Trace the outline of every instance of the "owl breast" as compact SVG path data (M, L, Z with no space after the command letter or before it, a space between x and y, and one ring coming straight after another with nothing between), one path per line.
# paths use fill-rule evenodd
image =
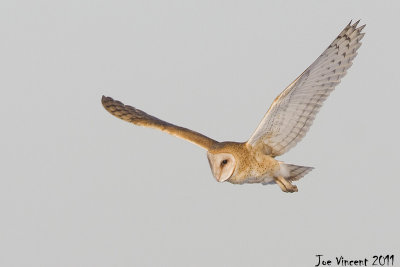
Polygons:
M238 168L233 175L228 181L235 184L252 183L268 183L273 181L273 177L280 174L282 170L281 169L280 162L272 157L265 154L258 150L253 151L249 150L247 155L238 155L239 161Z

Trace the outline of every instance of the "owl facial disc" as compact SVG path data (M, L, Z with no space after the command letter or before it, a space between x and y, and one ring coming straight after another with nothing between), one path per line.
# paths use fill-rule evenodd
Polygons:
M211 170L212 170L213 175L218 182L223 182L229 179L232 175L234 171L236 166L236 162L234 156L231 154L227 153L223 153L213 154L208 152L207 155Z

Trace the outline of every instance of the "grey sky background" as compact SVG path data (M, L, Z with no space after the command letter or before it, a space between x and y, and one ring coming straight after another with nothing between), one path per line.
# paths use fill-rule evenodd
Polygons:
M138 1L6 1L0 3L1 136L0 221L0 266L315 266L317 253L331 259L341 255L353 259L398 253L400 236L398 151L399 147L399 21L400 7L398 1ZM204 150L187 142L154 130L134 126L112 117L101 107L101 94L111 96L170 122L196 130L217 140L246 141L255 129L275 97L316 59L351 19L362 19L366 34L353 66L322 108L306 138L280 160L290 163L317 167L298 183L299 193L285 194L276 186L218 184L212 176Z

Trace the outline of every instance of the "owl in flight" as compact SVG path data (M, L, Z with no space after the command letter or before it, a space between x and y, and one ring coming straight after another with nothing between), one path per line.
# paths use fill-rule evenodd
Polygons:
M351 25L351 21L338 36L318 58L275 99L255 131L247 142L219 142L197 132L164 121L131 106L124 104L109 97L102 96L102 104L109 113L121 119L140 126L150 127L158 129L191 142L207 150L207 156L213 176L219 182L227 181L234 184L255 183L268 184L277 183L283 192L298 192L297 186L291 183L297 181L313 169L312 167L299 166L278 161L275 157L284 154L297 144L306 134L324 101L339 83L350 67L361 44L360 40L365 36L362 32L364 25L357 28L358 21Z

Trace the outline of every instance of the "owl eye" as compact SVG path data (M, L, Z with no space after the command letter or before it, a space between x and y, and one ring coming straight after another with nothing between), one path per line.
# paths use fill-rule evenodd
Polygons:
M228 162L229 161L225 159L225 161L224 159L221 163L221 166L226 165Z

